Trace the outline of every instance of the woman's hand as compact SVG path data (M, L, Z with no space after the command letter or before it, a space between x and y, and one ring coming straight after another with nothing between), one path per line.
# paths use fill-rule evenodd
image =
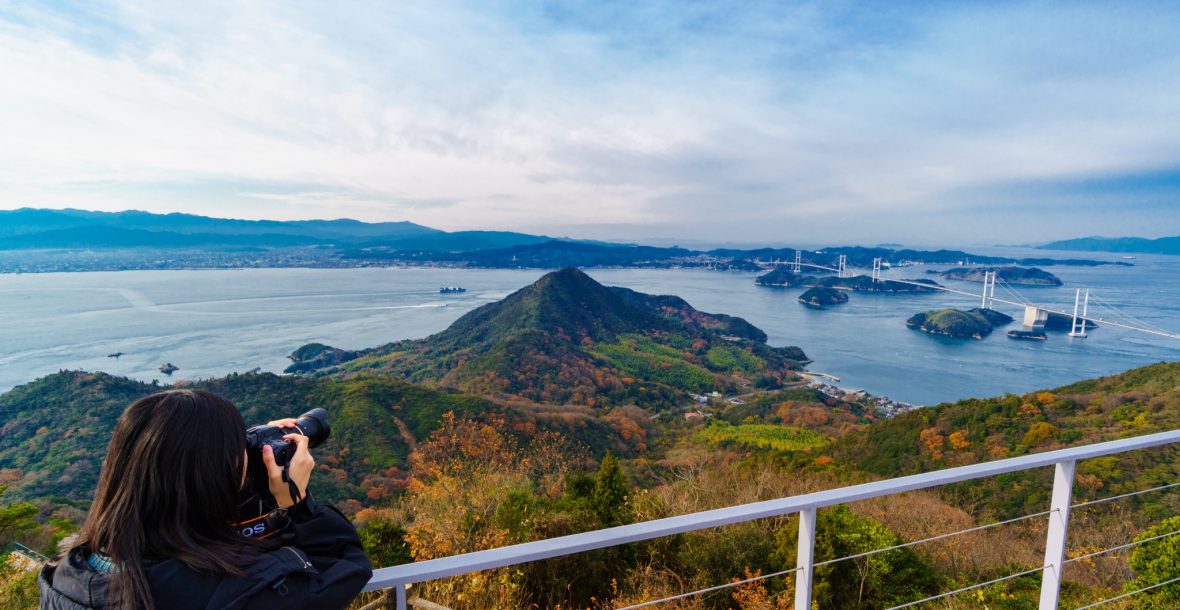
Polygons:
M287 468L288 479L294 483L301 498L305 498L307 494L307 487L315 462L309 451L308 444L309 440L306 436L299 434L287 434L283 438L296 443L296 451L289 461ZM262 449L262 458L268 473L269 489L272 495L276 500L280 508L288 508L296 503L292 497L288 482L283 480L283 468L276 464L273 453L273 449L267 444Z

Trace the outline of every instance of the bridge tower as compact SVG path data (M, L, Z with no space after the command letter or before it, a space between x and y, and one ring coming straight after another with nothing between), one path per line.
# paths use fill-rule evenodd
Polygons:
M847 259L846 255L840 254L838 259L838 278L844 278L846 274L846 269Z
M981 309L990 309L994 298L996 275L996 271L985 271L984 283L981 298Z
M1075 305L1071 325L1071 332L1067 335L1071 337L1086 338L1086 333L1089 293L1089 289L1085 289L1085 295L1083 300L1081 289L1077 289L1075 295ZM1080 318L1078 314L1079 304L1081 304L1082 312Z
M795 261L793 267L793 273L797 274L801 273L801 250L797 249L795 253Z
M872 279L875 283L881 281L882 261L882 257L877 257L873 259Z

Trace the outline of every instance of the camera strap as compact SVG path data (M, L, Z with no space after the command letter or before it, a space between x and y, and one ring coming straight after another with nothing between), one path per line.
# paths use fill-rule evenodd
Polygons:
M278 508L270 512L251 519L234 524L238 533L244 537L254 539L264 539L281 532L289 526L292 522L286 509Z
M289 476L289 469L290 465L289 462L284 465L282 471L282 480L288 484L290 495L294 504L300 503L302 495L294 481L291 480Z

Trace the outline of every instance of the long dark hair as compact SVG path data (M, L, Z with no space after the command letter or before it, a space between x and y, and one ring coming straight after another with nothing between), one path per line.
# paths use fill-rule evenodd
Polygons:
M245 457L244 421L231 401L204 390L181 389L157 393L134 402L122 413L115 428L90 511L72 547L109 556L118 569L113 592L123 608L155 608L145 572L145 561L176 559L201 572L240 575L244 566L259 553L260 547L240 536L229 526L236 516Z

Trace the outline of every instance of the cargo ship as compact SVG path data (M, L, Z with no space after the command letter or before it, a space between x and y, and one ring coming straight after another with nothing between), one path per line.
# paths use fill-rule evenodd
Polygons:
M1012 339L1038 341L1044 341L1048 338L1044 332L1038 331L1012 330L1007 333L1007 336Z
M451 293L461 293L466 292L466 289L462 287L443 287L439 289L439 293L444 293L442 294Z

